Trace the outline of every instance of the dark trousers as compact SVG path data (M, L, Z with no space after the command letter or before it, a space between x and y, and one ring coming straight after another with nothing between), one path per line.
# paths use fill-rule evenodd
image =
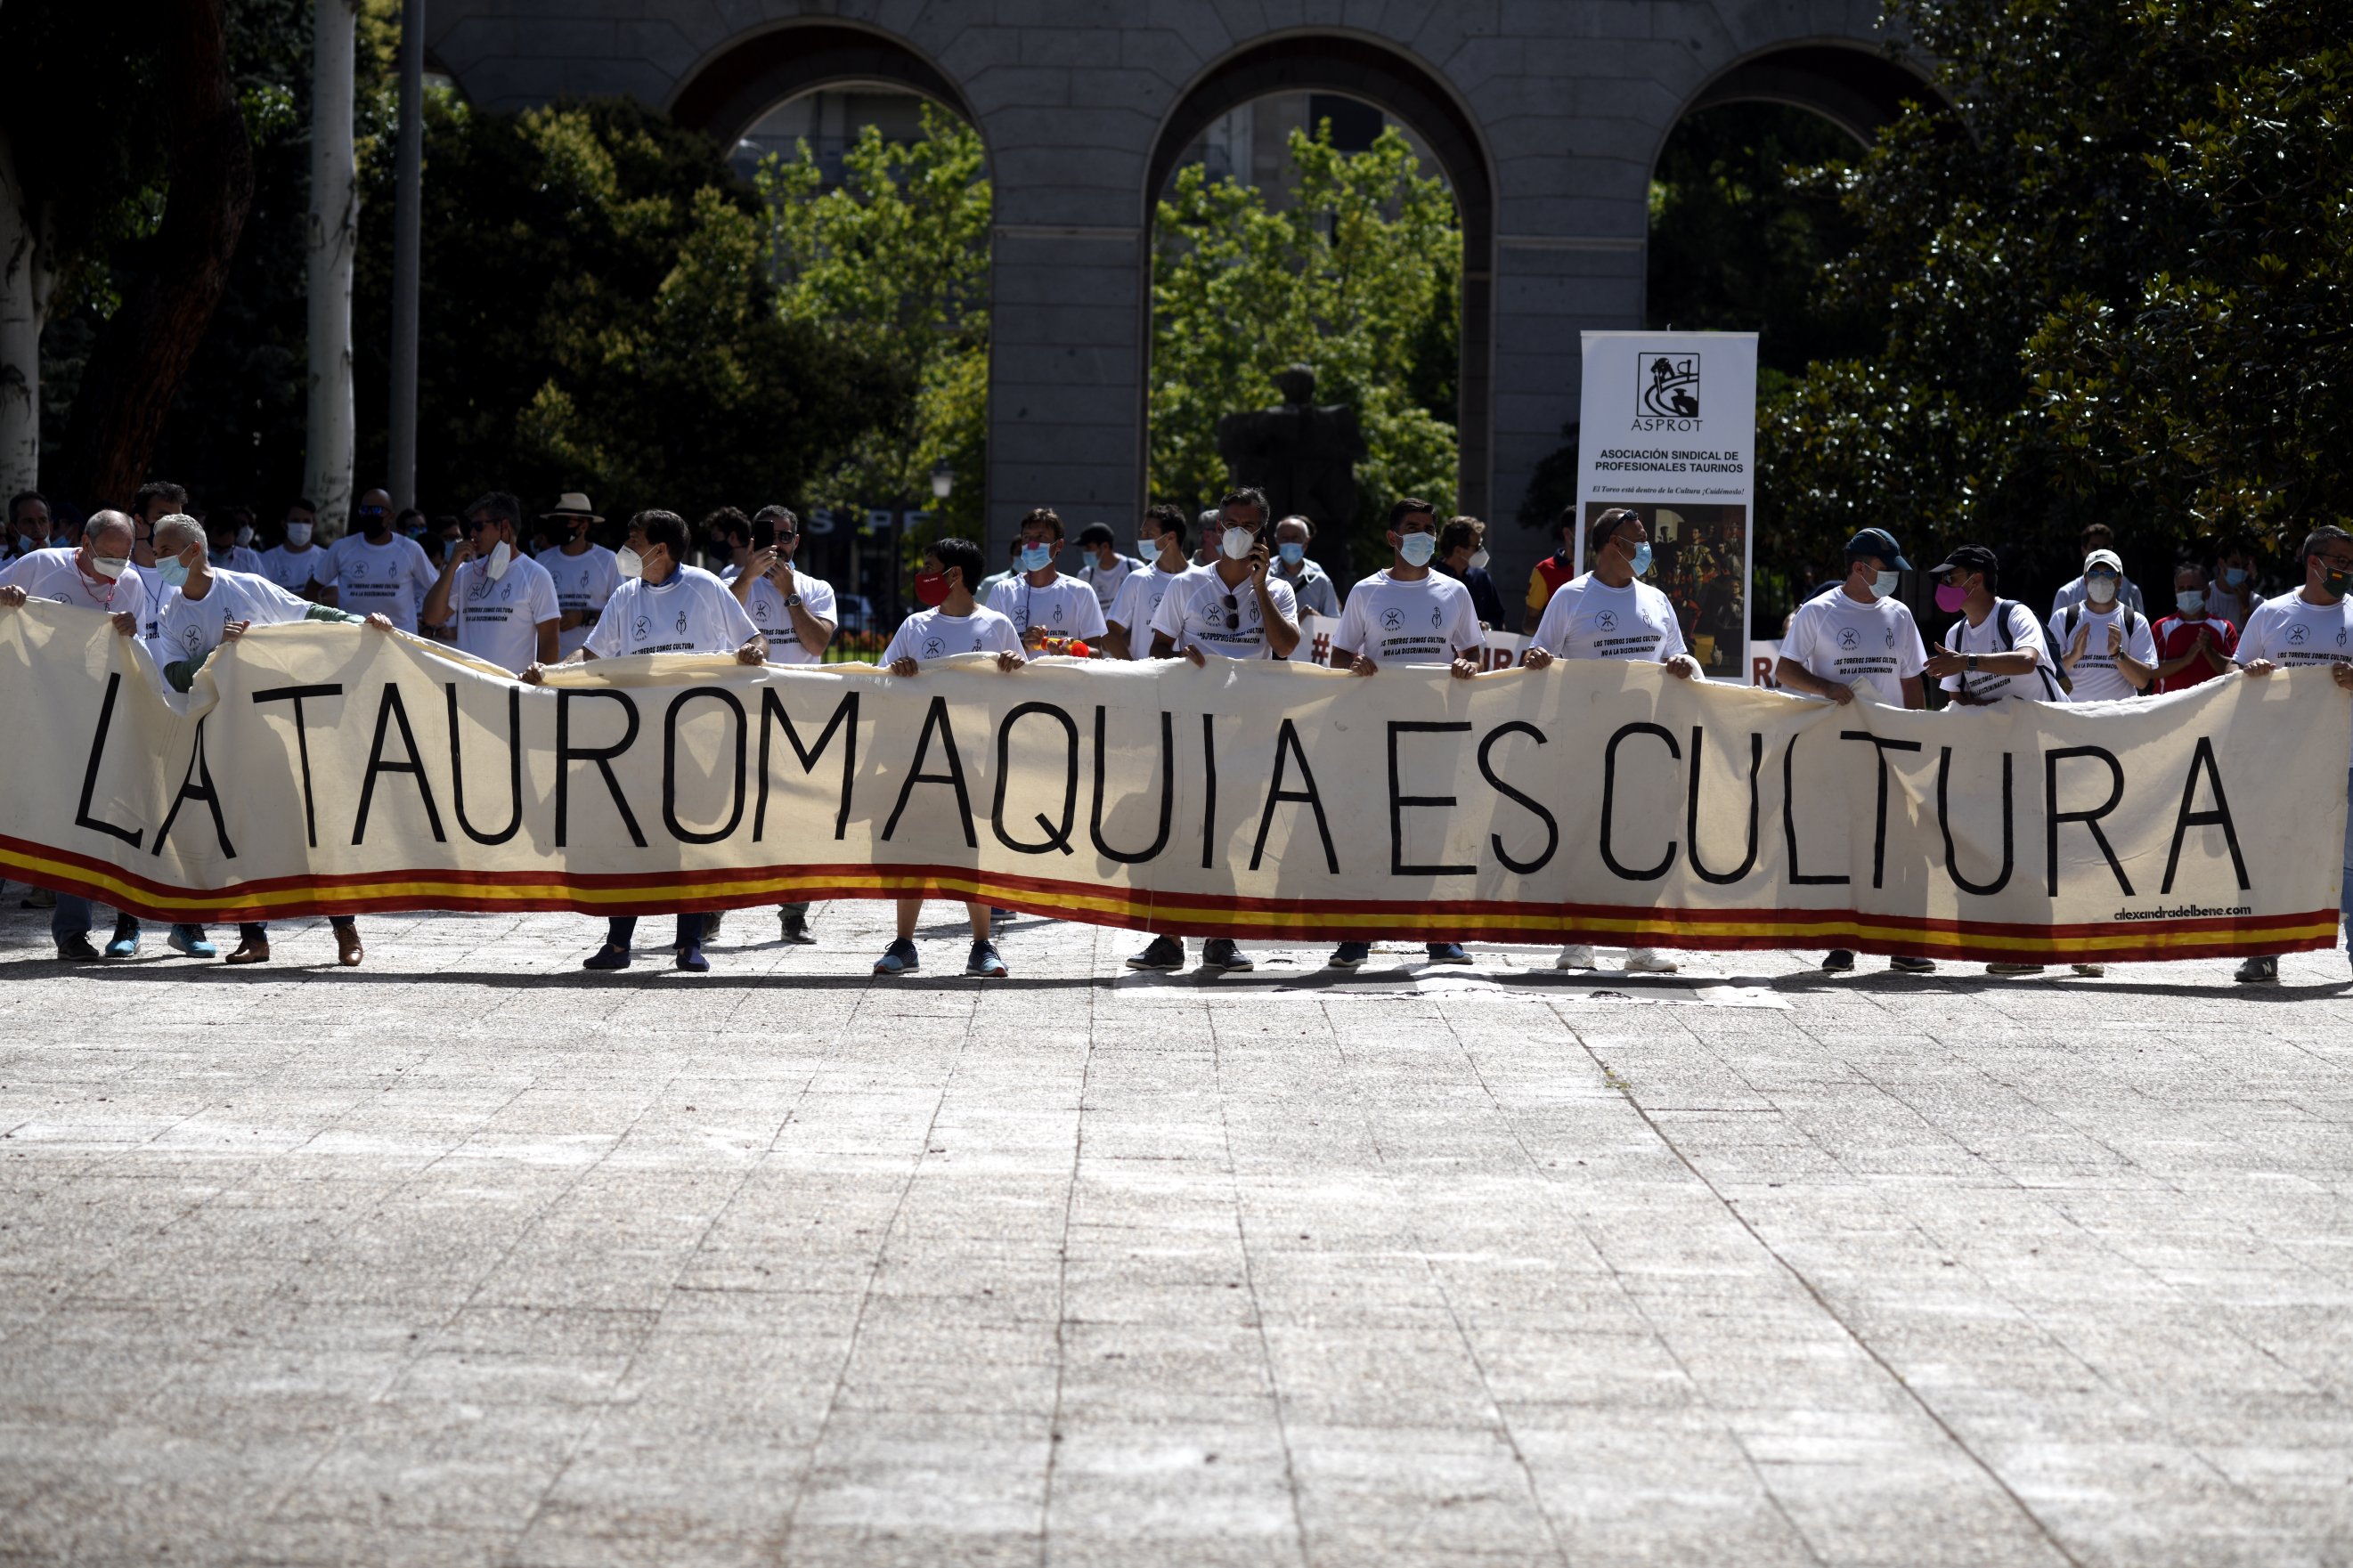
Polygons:
M676 918L676 942L680 947L700 950L703 938L705 916L701 912L678 914ZM619 916L609 919L607 942L610 946L625 952L629 949L638 920L637 916Z

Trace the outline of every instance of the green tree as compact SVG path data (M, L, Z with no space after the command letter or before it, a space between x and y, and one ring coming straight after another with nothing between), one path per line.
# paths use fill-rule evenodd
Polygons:
M1461 233L1452 197L1442 179L1422 176L1407 142L1392 127L1361 154L1335 152L1326 124L1314 136L1293 132L1289 151L1298 178L1292 205L1275 210L1257 188L1210 178L1199 164L1182 170L1157 210L1154 258L1149 489L1155 497L1198 509L1226 489L1228 473L1216 444L1219 418L1280 401L1271 375L1294 361L1316 367L1318 399L1356 405L1370 454L1358 469L1360 532L1397 496L1417 493L1449 512L1455 505L1458 451L1453 397L1460 306Z
M827 336L876 364L913 394L858 433L810 488L811 501L841 509L933 507L931 472L944 462L959 481L947 500L935 505L937 527L976 536L984 527L991 194L981 137L963 121L927 103L922 109L923 135L910 143L889 142L870 124L844 156L842 184L830 191L806 141L792 158L770 157L756 176L768 210L767 261L778 281L776 308L784 322Z

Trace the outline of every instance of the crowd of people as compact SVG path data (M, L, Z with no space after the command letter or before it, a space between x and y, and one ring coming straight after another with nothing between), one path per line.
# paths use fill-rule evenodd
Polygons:
M322 543L312 506L296 501L266 551L243 508L194 515L182 486L158 481L71 528L36 493L13 498L0 550L0 610L37 597L109 616L117 633L144 642L160 681L185 692L207 660L254 626L322 619L434 637L533 686L550 666L642 653L726 654L749 666L820 662L840 626L834 587L795 564L804 531L788 507L721 508L694 527L670 510L638 511L617 551L592 537L605 521L584 494L568 493L533 520L514 495L494 491L437 524L375 489L360 497L350 534ZM1263 493L1242 487L1195 519L1173 505L1146 508L1128 552L1104 523L1079 534L1080 570L1064 574L1065 527L1050 508L1026 514L998 573L974 541L945 536L928 547L913 585L917 602L876 663L902 678L956 655L987 654L1010 672L1043 652L1133 659L1288 659L1301 655L1303 613L1330 619L1329 663L1362 678L1396 665L1447 666L1457 679L1482 679L1486 631L1503 620L1479 522L1404 497L1387 510L1388 564L1342 592L1308 552L1315 528L1306 517L1272 518ZM2060 590L2048 620L1999 595L2000 560L1989 547L1963 544L1929 570L1939 610L1956 617L1931 649L1895 587L1912 565L1886 530L1866 528L1845 542L1846 576L1820 589L1792 615L1775 676L1784 691L1845 705L1866 687L1889 704L1922 709L1932 679L1956 710L2023 700L2101 704L2183 689L2232 671L2261 679L2278 668L2323 663L2353 692L2353 534L2320 527L2302 542L2302 583L2268 601L2256 596L2245 546L2176 573L2174 613L2153 625L2104 527L2086 531L2083 574ZM1613 507L1586 523L1564 512L1561 549L1530 580L1529 671L1566 659L1644 659L1683 679L1704 679L1672 603L1649 582L1653 545L1638 511ZM140 924L121 913L103 949L92 947L88 900L35 889L26 905L49 908L58 958L84 962L136 954ZM972 902L966 973L989 979L1008 973L994 941L1000 911ZM701 973L722 916L681 913L671 951L676 967ZM873 967L881 975L916 972L919 900L899 900L896 936ZM585 968L619 971L634 963L635 917L616 917ZM1134 970L1177 971L1188 961L1181 936L1158 933L1125 963ZM1232 939L1211 938L1199 953L1208 971L1248 972L1254 963ZM268 927L246 924L227 963L269 962ZM783 941L814 943L806 903L777 909ZM174 926L167 943L192 957L217 956L201 927ZM1672 973L1672 955L1638 946L1623 961L1630 973ZM356 921L332 921L340 963L363 962ZM1351 940L1330 953L1328 967L1349 971L1367 961L1369 942ZM1573 942L1554 961L1565 971L1597 968L1594 947ZM2276 980L2277 957L2251 957L2236 972L2243 984ZM2342 905L2353 924L2353 821L2348 822ZM1428 941L1432 963L1469 963L1459 942ZM1892 969L1931 972L1932 959L1897 955ZM1821 967L1852 971L1856 954L1835 949ZM2001 963L1994 973L2033 974L2042 966ZM1583 571L1567 566L1582 527Z

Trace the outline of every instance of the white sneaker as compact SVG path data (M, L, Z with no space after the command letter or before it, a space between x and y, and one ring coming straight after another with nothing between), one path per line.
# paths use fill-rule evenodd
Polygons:
M2071 966L2075 974L2087 977L2104 977L2105 973L2105 964L2094 963L2075 963Z
M1597 968L1594 948L1588 944L1572 944L1565 945L1556 959L1554 968L1560 970L1593 970Z
M1651 948L1629 948L1624 969L1627 973L1672 973L1678 970L1678 962L1663 951Z

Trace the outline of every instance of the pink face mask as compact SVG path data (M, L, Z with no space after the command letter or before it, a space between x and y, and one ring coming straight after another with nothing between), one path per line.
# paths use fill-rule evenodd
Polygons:
M1935 600L1940 611L1947 613L1957 613L1964 607L1968 598L1968 590L1956 584L1938 584L1935 591Z

